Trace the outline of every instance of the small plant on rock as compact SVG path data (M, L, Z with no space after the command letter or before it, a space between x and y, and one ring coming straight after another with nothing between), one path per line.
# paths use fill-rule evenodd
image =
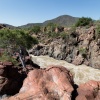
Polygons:
M87 56L87 52L86 48L81 47L80 49L79 47L79 52L85 59Z

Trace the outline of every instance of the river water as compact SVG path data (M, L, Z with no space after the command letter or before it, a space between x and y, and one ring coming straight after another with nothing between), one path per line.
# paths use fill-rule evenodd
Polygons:
M99 69L95 69L91 67L84 65L82 65L76 66L63 60L57 60L51 57L47 56L37 56L29 55L32 57L32 61L40 66L42 67L40 68L45 68L51 65L60 65L65 67L70 70L73 75L75 84L80 85L78 84L84 83L90 80L93 80L100 81L100 70Z

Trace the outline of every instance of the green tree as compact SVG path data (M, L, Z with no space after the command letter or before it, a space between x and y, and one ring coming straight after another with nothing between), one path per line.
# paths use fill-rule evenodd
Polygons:
M89 25L93 23L93 20L91 18L85 17L81 17L83 18L79 18L79 19L76 23L75 25L76 27L81 26L85 26Z
M1 30L0 31L0 48L4 48L9 55L13 55L13 53L17 51L18 53L19 51L19 56L20 60L22 63L23 67L25 67L25 65L24 61L25 59L23 61L22 56L22 54L23 50L28 49L30 49L31 48L33 44L37 44L38 43L37 39L32 37L27 33L23 32L25 31L19 30L15 30L3 29Z

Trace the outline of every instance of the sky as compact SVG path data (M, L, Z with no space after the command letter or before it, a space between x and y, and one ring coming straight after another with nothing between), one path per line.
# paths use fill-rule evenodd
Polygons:
M12 25L17 26L23 25L29 23L40 23L45 21L48 20L55 18L61 15L70 15L74 17L90 17L96 20L100 19L100 0L0 0L0 23L4 23Z

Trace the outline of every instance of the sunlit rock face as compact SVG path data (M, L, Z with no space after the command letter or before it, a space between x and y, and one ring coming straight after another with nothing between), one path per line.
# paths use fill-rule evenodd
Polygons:
M92 81L89 81L86 83L79 85L78 90L77 88L78 95L75 100L100 100L100 81L96 81L90 80Z
M44 34L38 35L39 42L40 41L41 41L40 43L36 45L30 50L29 49L29 53L30 53L36 56L45 55L47 55L54 58L58 60L64 60L70 63L72 63L76 65L80 65L83 64L89 66L90 66L96 69L100 69L100 39L96 39L97 36L96 29L94 26L89 27L91 28L80 27L76 28L77 29L73 31L75 32L71 32L67 31L65 32L71 34L66 38L64 39L60 37L53 38L49 39L44 36Z
M65 68L61 66L49 66L48 68L44 69L34 69L34 70L29 72L27 78L24 80L22 88L21 88L19 93L16 95L6 99L4 100L71 100L72 92L74 90L73 87L73 79L72 75L69 70L68 70Z
M60 60L56 60L50 57L46 56L35 56L31 55L33 62L39 65L40 66L42 67L40 68L45 68L50 65L58 65L63 66L70 70L74 77L74 80L75 84L80 85L78 84L84 83L90 80L93 80L100 81L100 70L89 67L90 66L82 65L76 66L72 64L65 62L67 61Z
M23 84L21 88L20 89L19 93L15 95L8 98L0 99L1 100L100 100L100 70L89 67L84 65L76 66L65 61L61 60L56 60L47 56L36 56L30 55L33 62L42 67L39 69L35 69L28 72L27 76L23 82Z

